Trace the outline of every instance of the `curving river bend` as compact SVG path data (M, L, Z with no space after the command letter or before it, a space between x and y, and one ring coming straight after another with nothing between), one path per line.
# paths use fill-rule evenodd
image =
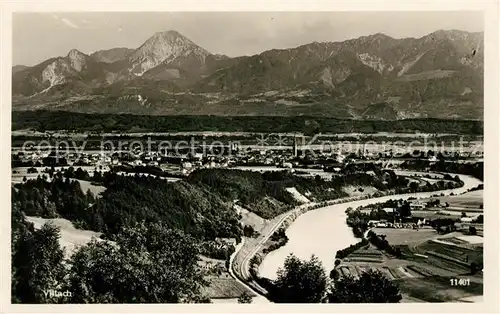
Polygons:
M334 205L321 208L307 212L298 217L287 229L286 234L289 239L288 243L284 246L268 254L261 264L259 270L260 276L275 279L278 268L283 266L285 258L291 253L302 259L306 259L310 258L312 254L316 255L322 263L328 274L331 271L337 250L342 249L358 242L360 240L355 238L351 230L345 222L346 218L345 210L349 207L356 208L360 206L387 201L394 198L401 199L407 199L410 197L425 198L437 193L443 193L448 196L452 191L455 194L460 194L465 192L469 189L477 186L483 182L473 177L464 175L458 175L465 184L460 188L440 191L438 192L426 192L386 196L377 198L369 199ZM399 174L404 174L404 171L395 171Z

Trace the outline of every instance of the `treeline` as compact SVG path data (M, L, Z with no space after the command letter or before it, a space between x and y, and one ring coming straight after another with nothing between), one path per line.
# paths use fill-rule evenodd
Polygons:
M96 183L102 183L104 179L103 172L95 170L91 176L88 171L83 169L79 167L75 169L72 165L71 167L61 169L64 177L67 178L71 178L86 181L91 181L95 184ZM48 173L51 178L52 178L55 172L55 167L47 168L43 170L44 173Z
M369 213L361 212L362 209L369 208L368 206L364 207L360 207L356 209L348 208L346 211L347 216L346 219L346 224L351 228L353 233L356 238L363 238L365 233L368 228L368 222L371 220L380 220L384 219L390 221L394 219L394 213L388 213L382 209L382 204L376 204L377 207L372 209ZM396 201L389 200L383 204L387 207L398 208L398 213L401 213L400 204ZM409 205L408 207L408 213L402 213L409 216Z
M438 218L431 221L431 226L436 230L438 234L445 234L450 233L456 231L456 228L455 223L456 223L461 220L457 218L456 219L448 218Z
M390 245L388 241L385 239L385 235L378 235L374 232L371 229L368 233L368 239L370 242L372 244L380 250L383 250L389 254L393 255L399 258L402 256L401 249Z
M451 162L447 162L443 160L439 160L438 162L433 162L426 160L412 160L403 162L400 166L402 169L415 170L421 171L423 169L427 169L432 172L441 172L454 173L473 176L474 177L481 180L484 180L484 162L467 163Z
M434 133L468 134L483 135L483 122L470 120L420 119L411 119L391 121L338 119L327 117L317 117L297 116L293 117L273 116L156 116L121 114L89 114L61 111L12 111L12 130L27 129L34 129L42 132L49 130L96 131L102 132L125 131L136 129L154 132L189 131L265 132L277 132L338 133L366 133L367 129L371 133L382 132L398 132L411 133L415 132Z
M181 178L186 177L178 174L175 174L165 171L158 167L152 166L126 166L123 165L119 166L114 166L112 167L112 171L118 172L135 173L141 173L150 174L159 177L172 177Z
M150 166L112 166L110 171L116 173L120 172L136 174L147 174L152 175L158 177L167 177L184 178L185 176L170 173L162 170L158 167ZM64 177L67 177L81 180L90 181L94 183L99 183L103 182L103 176L101 171L94 171L91 176L88 171L83 169L80 167L76 168L72 166L68 166L70 167L64 169L63 173ZM55 171L54 167L46 168L42 171L52 176ZM36 168L29 168L35 170L36 172Z
M364 237L363 239L355 244L351 245L348 247L344 249L338 250L335 257L337 259L342 259L346 257L355 251L359 249L368 245L370 243Z
M463 159L467 159L467 157L459 155L462 152L457 151L445 152L429 150L428 151L415 150L410 153L410 152L397 156L397 158L410 159L421 159L428 160L430 157L435 156L437 160L457 161ZM381 157L385 155L384 153L378 153ZM450 144L454 145L456 143L452 140Z
M286 235L285 230L284 228L280 228L271 235L270 239L275 242L268 247L263 250L263 253L266 254L275 250L287 244L289 240L287 236Z
M28 180L22 184L16 184L12 191L12 206L17 208L29 216L40 216L46 218L52 218L63 217L72 221L79 221L84 217L88 216L87 211L88 207L95 201L94 195L90 192L84 194L78 181L63 177L62 172L57 172L51 181L47 181L45 178L40 176L36 179Z

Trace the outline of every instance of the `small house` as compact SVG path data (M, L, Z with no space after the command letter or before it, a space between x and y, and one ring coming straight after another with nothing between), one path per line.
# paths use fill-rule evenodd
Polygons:
M410 209L413 210L424 210L425 208L425 204L419 203L410 203Z

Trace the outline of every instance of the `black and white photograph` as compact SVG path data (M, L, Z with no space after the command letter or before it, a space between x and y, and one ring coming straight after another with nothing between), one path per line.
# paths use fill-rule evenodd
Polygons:
M498 159L484 168L487 109L499 105L487 100L485 72L499 70L486 56L485 14L482 10L416 11L286 11L286 5L279 11L120 11L22 11L11 13L11 67L2 69L10 74L9 102L6 142L7 185L4 227L8 264L11 305L37 304L151 304L192 303L219 304L324 303L421 303L484 304L488 277L498 277L498 268L484 252L498 255L498 230L485 229L485 216L497 221L498 200L486 201L485 181L496 183Z

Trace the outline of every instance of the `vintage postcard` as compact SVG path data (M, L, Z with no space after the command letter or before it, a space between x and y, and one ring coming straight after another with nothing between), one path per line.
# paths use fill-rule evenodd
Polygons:
M286 312L479 312L498 311L498 143L498 2L491 2L336 2L200 2L122 3L3 2L2 65L2 149L3 155L2 271L5 312L95 312L98 304L100 312L235 312L281 311Z

